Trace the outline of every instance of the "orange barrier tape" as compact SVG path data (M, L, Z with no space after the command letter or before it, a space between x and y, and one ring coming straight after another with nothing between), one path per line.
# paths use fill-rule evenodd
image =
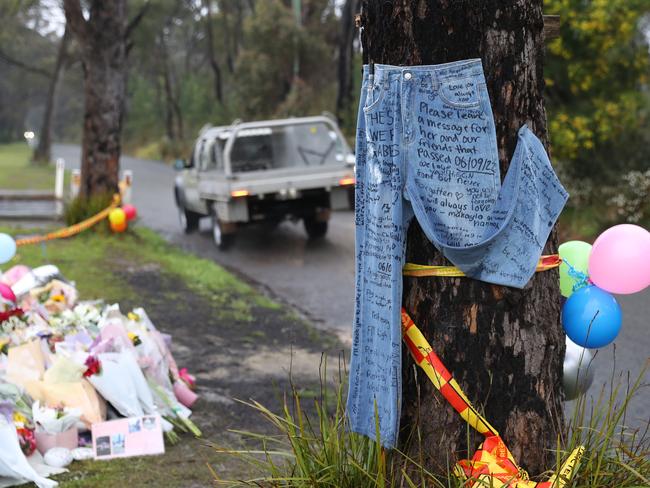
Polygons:
M16 246L21 246L39 243L55 239L71 237L84 231L106 218L111 211L119 206L121 198L118 194L115 194L111 205L97 214L83 221L72 226L57 230L44 235L28 237L20 239L16 239Z
M584 452L584 446L577 447L569 456L557 473L553 474L547 481L538 482L530 481L527 472L519 467L511 453L497 432L472 405L458 384L435 353L429 343L404 309L401 310L403 339L415 361L425 372L435 387L468 424L486 437L471 460L461 460L454 466L454 474L465 482L464 486L471 487L478 486L522 488L561 488L565 487Z
M422 277L430 276L445 277L462 277L466 276L461 270L453 266L439 266L421 265L413 263L406 263L403 269L403 276ZM562 261L558 254L554 254L552 255L545 255L541 257L536 268L536 272L546 271L559 266Z

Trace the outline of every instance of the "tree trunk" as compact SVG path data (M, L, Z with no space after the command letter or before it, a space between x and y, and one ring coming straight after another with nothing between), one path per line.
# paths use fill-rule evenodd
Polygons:
M235 35L238 20L236 17L234 22L235 24L233 28L231 28L230 21L230 6L223 2L220 4L221 10L221 15L223 19L223 25L222 29L223 33L223 43L226 60L226 66L230 74L234 74L234 59L237 40ZM242 7L236 7L240 10Z
M46 105L40 132L39 142L32 156L32 161L38 164L48 164L51 159L51 128L55 103L56 91L63 69L67 55L67 50L70 38L70 30L66 28L59 45L53 74L50 79L47 98Z
M88 20L84 18L79 0L64 0L67 23L79 41L84 75L84 90L85 102L82 147L81 178L80 196L85 197L97 194L113 193L118 191L119 160L121 151L121 133L125 103L127 67L126 61L127 25L126 0L115 0L108 2L97 0L90 1L90 14Z
M215 52L214 51L214 46L212 20L211 0L204 0L204 5L207 11L205 22L206 32L207 52L210 65L213 72L215 96L217 100L221 103L223 102L222 85L222 79L221 70L217 61Z
M352 88L353 83L352 72L352 64L354 37L356 31L355 26L354 15L358 11L360 2L359 0L346 0L342 10L341 19L341 28L339 42L338 75L338 87L336 109L337 117L341 120L344 112L351 106L353 97Z
M159 36L160 54L162 62L161 66L163 79L163 85L165 96L165 111L166 133L170 140L183 140L183 124L182 113L178 101L178 97L174 91L174 78L169 58L169 53L165 38L164 30Z
M550 467L555 460L552 450L563 427L561 383L564 348L564 335L559 321L560 308L556 270L537 274L522 291L464 278L405 278L404 283L404 306L475 405L483 408L487 419L500 433L517 460L534 474ZM547 145L542 71L543 43L542 0L507 2L488 0L481 2L450 2L446 0L395 0L391 2L364 0L362 10L364 61L400 65L435 64L471 58L482 59L496 125L501 171L504 176L517 141L517 130L525 123ZM447 472L449 465L474 450L480 440L477 436L468 443L467 426L422 375L416 383L413 362L404 348L403 359L402 448L415 459L422 459L426 467L436 472ZM407 236L407 261L424 264L449 264L429 242L414 219ZM422 450L405 440L415 427L420 430ZM554 230L543 252L556 253L556 234Z

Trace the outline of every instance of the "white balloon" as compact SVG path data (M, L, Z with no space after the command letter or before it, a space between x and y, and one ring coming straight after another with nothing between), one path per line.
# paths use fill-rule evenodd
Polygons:
M594 378L594 369L592 366L593 356L591 351L576 344L566 336L566 350L563 367L563 386L565 393L565 400L569 401L577 398L581 395L585 394L593 382Z
M5 263L11 260L14 256L16 252L16 243L12 236L4 233L0 233L0 263Z
M70 450L66 448L60 447L53 447L46 452L44 456L44 460L47 465L58 468L62 468L70 464L73 460L73 458Z
M79 461L88 460L94 458L94 454L92 449L88 447L79 447L72 450L71 453L73 459Z

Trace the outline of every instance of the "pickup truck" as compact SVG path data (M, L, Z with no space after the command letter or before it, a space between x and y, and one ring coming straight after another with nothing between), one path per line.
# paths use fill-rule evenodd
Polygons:
M179 172L175 180L174 194L182 229L187 233L197 230L200 217L211 217L213 239L218 248L224 249L231 245L237 229L245 224L266 222L275 225L286 219L302 220L307 234L312 239L322 238L326 233L331 210L349 208L350 192L354 186L354 156L336 123L330 116L317 116L242 123L236 122L229 126L203 127L194 145L190 160L177 160L176 168Z

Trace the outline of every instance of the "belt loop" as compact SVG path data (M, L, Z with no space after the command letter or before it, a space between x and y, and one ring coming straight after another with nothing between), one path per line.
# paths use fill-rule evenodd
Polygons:
M432 69L428 71L430 76L431 82L431 88L434 92L435 91L437 90L440 84L438 78L437 73L435 69Z
M367 87L368 95L371 93L374 86L374 81L375 71L374 62L370 60L368 67L368 72L369 74L368 79L368 83Z

